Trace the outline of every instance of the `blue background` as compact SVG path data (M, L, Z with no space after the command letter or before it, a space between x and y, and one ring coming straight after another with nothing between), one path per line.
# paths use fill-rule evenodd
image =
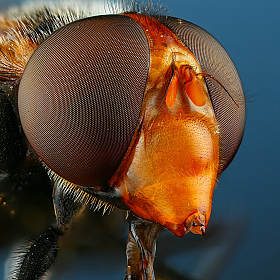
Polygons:
M226 226L237 239L236 245L231 250L231 256L219 271L215 278L219 280L248 279L280 279L280 240L279 236L280 228L280 190L279 186L280 172L280 153L279 144L280 128L279 124L280 114L279 110L280 98L279 84L280 76L279 70L280 60L280 2L275 0L262 1L258 0L240 0L230 1L218 0L210 1L204 0L196 1L176 0L170 1L160 1L170 9L170 15L190 21L204 28L218 39L229 53L235 63L240 75L246 95L249 101L247 105L247 120L244 138L240 148L233 162L222 175L214 194L212 216L210 222L217 226L222 225ZM1 8L6 7L6 2L1 1ZM122 261L126 262L123 254Z
M280 129L279 122L280 115L279 108L280 97L279 92L279 69L280 57L279 53L280 39L280 1L238 1L172 1L169 7L176 16L192 21L212 33L223 45L231 56L240 74L245 92L251 102L247 104L247 122L243 142L235 159L222 176L217 189L214 194L213 209L213 218L220 215L230 219L231 215L238 217L247 225L246 238L224 271L218 279L280 279L280 241L279 237L280 223L279 159L280 155L279 142Z

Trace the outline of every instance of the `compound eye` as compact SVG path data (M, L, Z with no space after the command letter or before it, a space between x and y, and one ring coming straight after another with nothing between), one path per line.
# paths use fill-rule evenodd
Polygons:
M24 72L19 86L18 103L21 122L28 141L41 160L50 168L65 179L73 183L84 186L95 186L104 183L110 179L120 164L127 150L135 131L140 112L149 66L149 48L147 39L140 25L129 17L117 15L87 18L67 25L52 34L36 49L29 61Z
M182 42L194 55L200 64L203 73L209 74L205 78L213 108L219 125L220 135L220 155L219 174L230 164L238 149L242 139L245 125L245 101L243 89L241 81L237 71L229 55L218 41L211 35L203 29L194 24L177 18L167 17L160 17L160 21L176 34ZM213 80L210 76L214 78Z

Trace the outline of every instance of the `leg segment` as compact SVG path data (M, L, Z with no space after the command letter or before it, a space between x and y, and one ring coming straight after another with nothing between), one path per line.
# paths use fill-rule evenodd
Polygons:
M19 263L19 269L15 268L15 271L13 272L12 279L23 280L37 280L41 278L50 267L54 261L57 255L58 251L58 240L62 233L55 229L51 227L38 237L33 240L30 244L27 249L20 258Z
M162 232L163 228L161 225L143 220L142 219L132 218L130 221L126 251L127 259L127 263L126 276L125 280L153 280L155 279L153 267L156 249L156 240L159 234Z

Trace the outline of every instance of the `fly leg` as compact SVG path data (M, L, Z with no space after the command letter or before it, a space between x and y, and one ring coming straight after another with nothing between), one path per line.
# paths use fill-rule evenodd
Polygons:
M54 183L53 200L57 223L57 227L51 227L39 236L33 239L29 244L26 249L23 249L22 252L16 252L16 261L14 265L14 269L12 272L11 279L24 280L38 280L43 278L53 263L58 253L59 248L58 245L58 240L67 230L74 217L80 212L84 205L84 201L80 198L75 188L63 184L58 180Z
M128 236L128 239L126 247L127 263L126 276L125 280L153 280L155 279L153 267L156 249L156 240L160 233L162 232L163 228L161 225L144 220L133 217L130 220Z

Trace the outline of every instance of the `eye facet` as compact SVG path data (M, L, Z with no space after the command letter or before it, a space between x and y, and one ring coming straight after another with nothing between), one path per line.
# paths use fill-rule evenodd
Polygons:
M95 186L107 182L119 165L129 145L135 130L141 108L149 64L149 48L147 39L141 27L131 18L120 15L102 16L84 19L65 26L54 33L43 42L35 51L29 61L23 74L18 91L19 112L23 128L29 142L42 161L59 175L72 183L84 186Z
M211 35L208 32L196 25L187 21L171 17L162 17L159 21L172 30L184 44L195 56L199 62L203 73L210 75L215 79L211 79L208 75L204 77L207 85L210 97L219 126L220 136L220 156L219 173L226 169L234 157L238 149L242 139L245 125L245 102L242 84L237 71L229 55L220 43Z

